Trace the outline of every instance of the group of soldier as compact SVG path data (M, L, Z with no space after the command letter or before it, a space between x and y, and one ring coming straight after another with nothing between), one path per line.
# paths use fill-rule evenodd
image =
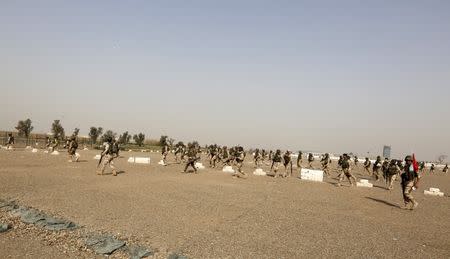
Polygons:
M392 191L394 182L399 178L401 179L402 192L405 204L405 208L413 209L417 207L418 203L411 194L412 190L417 187L420 177L420 172L423 172L425 166L424 162L419 163L416 168L412 166L413 160L411 156L406 156L404 161L386 158L383 162L379 155L373 163L368 157L363 164L364 170L377 181L383 178L387 189ZM173 151L176 164L185 163L184 169L181 173L187 173L190 166L196 174L198 171L196 163L201 160L201 154L205 152L211 168L230 166L236 168L235 172L232 176L240 178L247 178L247 175L242 169L244 161L246 157L246 153L243 147L238 145L230 148L226 146L210 145L206 147L203 152L199 145L194 142L187 145L182 144L176 145ZM268 152L264 149L256 149L253 154L253 162L255 168L260 168L264 165L270 166L269 176L277 177L293 177L293 156L292 152L288 150L283 153L278 148L274 153L271 149ZM119 157L119 144L116 139L110 137L106 137L97 167L97 174L103 175L108 164L112 171L112 175L116 176L118 172L115 167L113 160ZM337 164L338 181L337 186L341 186L342 181L347 178L351 186L356 185L356 178L352 173L352 159L348 154L344 154L339 157ZM79 157L76 152L78 147L77 136L75 133L66 139L64 147L68 150L69 162L79 162ZM321 168L327 178L331 175L330 170L330 165L332 161L329 154L325 153L320 160ZM50 152L55 151L59 145L59 141L58 137L51 139L47 136L46 141L46 149ZM164 144L161 151L163 164L168 166L167 159L168 155L171 151L170 145ZM303 164L303 154L300 150L297 155L296 165L300 172ZM307 156L308 168L314 170L313 163L316 157L310 152ZM13 147L15 140L13 135L9 132L6 146L8 149ZM353 160L354 166L358 168L358 157L354 156ZM433 163L430 169L431 174L436 169ZM448 172L448 163L443 170L444 174ZM280 170L281 165L284 165L284 170Z

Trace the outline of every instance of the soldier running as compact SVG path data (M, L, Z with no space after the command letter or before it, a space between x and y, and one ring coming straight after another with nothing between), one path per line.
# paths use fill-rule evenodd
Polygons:
M117 172L115 167L114 166L113 160L117 157L118 157L118 152L119 152L117 148L118 146L113 143L113 139L110 135L106 138L106 142L103 143L103 152L101 153L101 157L98 165L100 165L100 169L99 170L97 166L97 174L99 175L103 175L106 167L108 164L110 168L111 168L113 176L117 176Z
M314 157L312 153L309 153L308 157L308 161L309 167L310 169L314 169L312 165L313 161L314 161Z
M163 161L164 165L167 165L166 161L168 153L169 153L170 149L168 144L166 143L165 143L162 148L161 152L162 156L161 160Z
M275 175L274 177L277 178L278 176L278 170L281 163L282 158L281 154L281 150L277 149L274 155L273 155L271 168L270 171L270 172L274 171Z
M416 208L417 208L418 204L412 195L413 188L417 188L419 180L419 176L414 167L412 163L412 157L408 155L408 156L405 157L405 168L402 174L401 175L401 183L403 195L404 202L405 206L402 208L406 209L410 209L412 210Z
M375 177L375 178L377 182L380 178L381 159L380 155L379 157L378 155L377 158L374 164L373 165L373 169L372 167L373 174Z
M365 171L369 174L367 175L371 175L371 173L369 169L371 165L371 162L368 157L365 158L364 167Z
M6 146L7 149L12 149L14 144L15 144L15 139L12 133L8 133L8 136Z
M78 149L78 144L75 136L74 135L69 138L69 142L67 146L68 150L68 154L69 158L68 162L77 162L79 161L79 157L76 153L77 147Z
M344 174L346 176L349 181L351 186L354 186L356 183L356 179L351 173L350 161L350 157L346 154L344 154L341 162L341 166L343 173L339 175L339 180L337 184L337 186L341 186L341 183L344 178ZM353 179L353 183L352 181Z
M327 176L330 176L329 170L329 166L330 158L329 153L326 153L322 159L321 160L322 165L322 169Z
M261 160L261 156L260 151L258 148L255 150L254 157L255 168L259 168Z
M303 155L302 151L300 151L298 152L297 163L297 167L301 172L302 165L302 161L303 161L302 157Z
M184 169L182 173L187 173L187 170L189 166L191 166L196 174L198 173L196 166L195 168L195 164L200 158L198 155L199 151L197 147L194 145L190 143L188 144L187 153L187 161Z
M247 176L242 170L242 168L244 161L246 155L245 154L244 148L240 146L237 146L235 150L235 160L237 169L233 177L242 178L247 178Z
M386 185L388 190L392 190L393 188L393 184L400 172L400 169L398 165L397 164L396 160L391 160L391 161L387 169L386 176Z
M285 172L284 177L291 177L293 173L293 165L291 157L291 153L288 149L283 156L283 164L285 168Z

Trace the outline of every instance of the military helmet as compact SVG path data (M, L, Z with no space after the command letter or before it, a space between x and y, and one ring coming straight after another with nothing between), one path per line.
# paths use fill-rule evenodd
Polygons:
M412 161L412 157L409 155L408 154L405 158L405 161L410 161L411 162Z

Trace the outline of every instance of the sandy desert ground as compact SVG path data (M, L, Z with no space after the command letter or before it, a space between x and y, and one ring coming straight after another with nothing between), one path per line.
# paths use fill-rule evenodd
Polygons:
M79 151L82 161L78 163L68 163L66 153L56 156L24 150L6 151L0 149L0 199L11 200L75 222L83 227L82 231L111 233L129 242L144 245L154 249L156 258L164 258L173 252L192 258L420 258L450 258L450 176L442 173L426 174L422 179L421 188L413 193L420 204L416 211L401 210L402 198L398 181L393 191L387 191L381 181L372 188L349 187L346 181L343 187L336 187L336 172L323 183L303 181L297 178L276 178L250 175L248 179L235 179L218 169L207 168L198 174L181 174L182 165L171 165L166 167L158 165L159 155L154 153L135 153L123 152L115 164L121 172L117 177L111 175L99 176L94 173L97 161L92 159L99 151ZM36 228L19 222L0 210L0 221L10 221L16 228L0 234L1 258L92 258L97 256L93 252L83 249L76 235L68 233L47 234ZM152 165L127 164L128 156L151 156ZM447 193L445 197L424 196L423 190L430 187L436 187ZM254 170L251 158L247 156L244 171L251 174ZM355 171L357 177L370 179L363 172L361 164ZM121 257L125 255L118 253L111 257Z

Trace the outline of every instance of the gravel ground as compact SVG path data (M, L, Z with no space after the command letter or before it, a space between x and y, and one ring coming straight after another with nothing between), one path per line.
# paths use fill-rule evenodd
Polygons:
M21 204L39 209L52 215L71 220L83 226L83 231L96 232L107 232L126 240L153 248L157 251L155 258L163 258L174 252L193 258L293 258L316 257L390 258L394 257L435 258L450 258L450 200L448 196L443 198L424 196L422 190L437 186L448 195L450 191L450 176L439 173L424 176L420 190L413 192L420 204L416 211L401 210L402 198L398 181L393 191L386 191L381 182L375 183L375 187L369 189L344 186L336 188L336 173L323 183L306 182L295 178L280 179L252 175L247 179L234 179L228 174L216 169L206 169L197 174L181 174L182 165L158 166L159 155L151 153L124 153L115 163L121 172L117 178L111 175L97 176L95 170L97 161L93 159L96 151L80 151L82 162L69 164L63 151L60 156L52 156L41 152L0 150L0 199L13 199ZM36 258L93 257L92 253L79 244L79 233L71 234L69 240L55 243L46 241L46 236L55 234L42 234L42 230L26 231L27 226L3 214L0 219L12 221L14 229L0 235L2 254L14 258L32 256ZM153 165L127 164L128 156L151 156ZM251 174L254 170L248 157L243 171ZM357 176L366 178L361 166L354 171Z

